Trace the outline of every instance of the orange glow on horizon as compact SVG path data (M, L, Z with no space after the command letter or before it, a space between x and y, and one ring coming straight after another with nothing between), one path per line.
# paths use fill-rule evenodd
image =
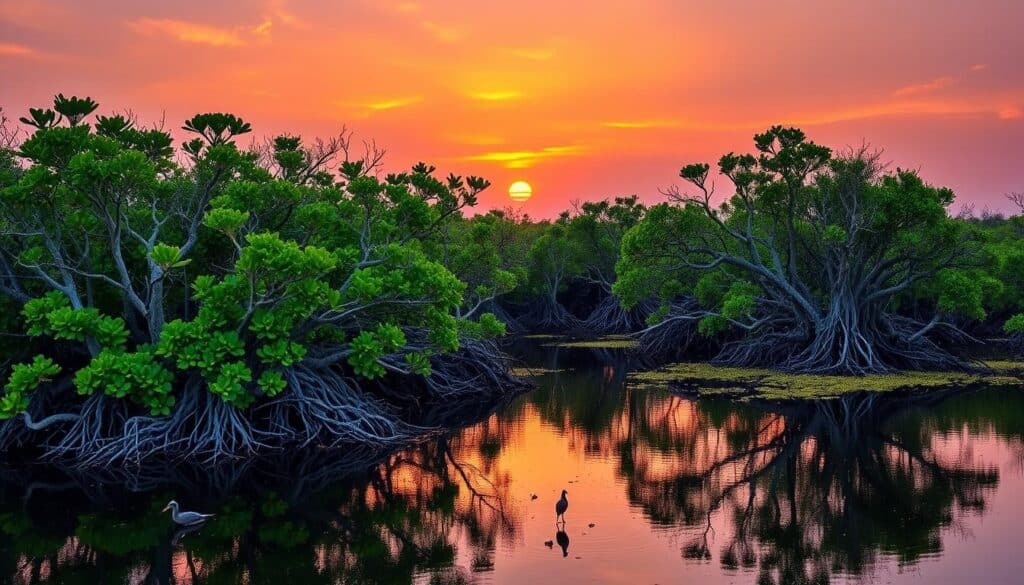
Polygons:
M252 122L256 138L286 132L312 137L334 135L342 125L388 149L387 167L398 170L424 159L445 172L481 175L496 185L509 185L529 169L530 180L545 187L523 206L532 217L552 217L575 201L637 193L645 203L663 200L658 189L674 184L683 163L714 160L727 151L750 151L752 134L776 123L801 125L813 140L839 149L867 142L882 149L893 165L920 169L927 181L953 188L961 203L1007 210L1002 194L1024 189L1024 69L1018 65L1024 42L1016 24L1024 19L1024 4L985 0L969 4L942 1L782 3L654 0L624 11L614 3L577 4L527 0L511 5L454 0L430 3L413 0L243 0L226 4L185 0L175 4L123 3L101 0L86 5L65 0L0 0L0 73L6 81L0 105L11 120L59 93L94 96L103 114L131 110L141 122L176 128L184 118L201 111L231 111ZM481 195L479 211L503 206L509 199L494 187Z

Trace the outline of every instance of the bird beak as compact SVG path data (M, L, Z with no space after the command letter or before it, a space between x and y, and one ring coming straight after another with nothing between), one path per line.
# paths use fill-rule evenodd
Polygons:
M170 505L166 506L161 510L161 512L165 512L170 509Z

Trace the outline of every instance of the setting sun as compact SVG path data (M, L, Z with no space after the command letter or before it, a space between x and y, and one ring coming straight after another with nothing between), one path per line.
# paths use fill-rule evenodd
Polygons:
M533 191L531 185L525 181L515 181L509 188L509 195L511 199L517 202L526 202L532 195Z

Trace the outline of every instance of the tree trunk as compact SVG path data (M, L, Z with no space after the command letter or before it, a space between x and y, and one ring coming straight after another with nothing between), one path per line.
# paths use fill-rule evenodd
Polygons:
M150 278L152 283L149 290L148 311L147 320L150 343L158 343L165 322L164 299L165 294L164 289L164 274L162 269L158 266L154 265L151 269Z

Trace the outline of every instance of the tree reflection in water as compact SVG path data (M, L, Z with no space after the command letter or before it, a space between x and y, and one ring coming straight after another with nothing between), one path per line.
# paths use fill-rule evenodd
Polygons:
M611 461L631 504L642 509L651 528L676 530L684 563L713 564L726 574L743 570L759 583L826 583L836 574L865 574L884 556L906 566L943 550L943 541L969 514L982 512L999 479L997 468L981 463L956 439L963 428L972 436L990 433L1024 444L1024 397L1005 391L999 397L923 395L909 399L870 394L810 405L749 404L691 399L623 384L629 365L616 355L604 355L596 366L546 376L532 394L469 427L427 441L379 461L323 455L274 462L263 468L244 468L203 479L210 471L175 470L174 477L67 477L50 470L8 470L0 487L0 579L17 583L339 583L472 582L476 573L503 570L494 562L498 548L523 548L528 494L511 495L514 471L505 447L522 443L526 421L537 419L589 458ZM218 512L217 520L199 529L176 533L159 510L173 495L194 508ZM544 365L555 370L565 356L551 350ZM559 532L555 539L567 557L569 532ZM586 539L572 532L576 554ZM537 542L551 538L547 527ZM567 354L578 365L578 352Z
M967 514L984 511L986 496L995 489L1000 475L994 466L974 461L968 450L948 448L943 438L965 425L976 434L990 430L1020 443L1024 434L1024 400L1014 392L997 401L963 394L946 401L954 392L891 396L868 393L809 404L740 404L724 400L698 400L627 387L618 392L622 376L608 376L609 371L625 373L628 364L610 364L604 355L602 375L573 375L534 393L542 415L552 422L566 421L565 429L592 452L617 450L620 474L625 478L630 501L642 507L651 524L686 528L682 556L690 561L707 562L715 558L712 517L725 514L731 534L719 536L717 558L723 570L756 570L758 583L827 583L835 573L861 575L882 555L895 557L902 566L942 551L942 529L962 530L957 523Z
M516 538L515 510L507 505L507 479L488 470L500 450L507 425L493 416L454 435L436 437L372 463L361 453L344 459L335 454L265 462L262 466L211 470L180 468L148 469L129 476L75 476L56 483L39 477L34 470L11 470L0 487L0 579L17 583L333 583L410 583L415 575L429 575L431 583L462 583L470 580L469 572L485 571L493 566L493 553L499 537ZM160 510L172 495L217 513L215 520L194 529L175 531ZM472 549L470 569L455 566L456 540Z
M699 462L670 478L644 485L638 477L642 499L682 501L688 523L706 515L707 528L685 546L683 554L690 559L711 559L709 535L712 514L720 509L731 518L732 532L719 553L723 568L758 567L759 583L824 583L834 572L860 574L878 553L895 554L901 563L913 563L923 555L941 551L940 529L952 523L957 511L983 508L985 492L995 486L998 476L994 468L972 466L971 461L944 460L928 445L897 431L886 432L879 426L877 396L869 395L754 417L730 426L730 454L707 463ZM860 413L846 419L846 412Z
M491 438L491 432L433 439L387 459L360 481L342 481L315 493L298 493L286 500L276 490L232 497L218 506L216 520L197 528L174 531L159 510L169 494L154 494L125 506L115 514L79 512L33 506L31 501L19 509L22 498L3 498L7 505L0 519L0 549L6 552L0 560L0 570L15 583L86 583L109 582L154 583L335 583L340 582L381 583L410 582L417 574L430 574L434 583L461 583L469 580L466 570L454 567L455 538L472 546L473 571L488 569L499 534L514 538L516 525L505 503L504 487L489 477L476 462L456 454Z

